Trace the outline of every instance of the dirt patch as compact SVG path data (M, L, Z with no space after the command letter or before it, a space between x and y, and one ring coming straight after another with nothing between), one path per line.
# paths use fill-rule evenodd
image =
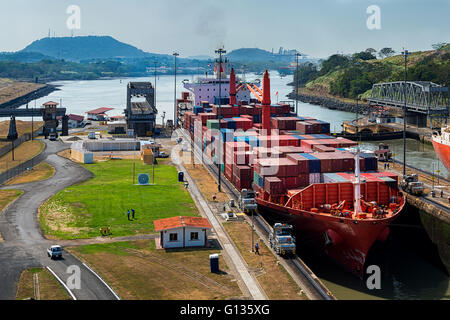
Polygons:
M66 149L64 150L59 152L56 154L60 156L68 159L71 160L71 153L70 149Z
M225 265L221 264L222 273L216 274L209 273L209 254L218 252L218 250L201 248L193 249L167 251L163 250L155 250L150 244L152 240L140 240L124 244L122 248L115 247L114 252L111 246L105 245L98 245L93 253L92 246L89 252L80 247L67 249L73 252L83 260L87 261L118 294L122 299L171 300L189 299L203 300L242 299L242 294L234 278L228 273L228 269ZM99 246L108 246L103 248Z
M51 178L55 172L55 168L49 164L44 162L39 164L33 168L29 171L25 171L25 173L20 176L14 178L7 181L4 185L11 185L18 184L27 183L44 180Z
M11 189L7 190L0 190L0 213L11 203L15 200L22 194L23 194L23 191L19 190L16 190Z
M27 141L21 144L21 145L14 149L14 160L12 160L12 150L0 158L0 172L4 172L25 162L34 157L40 153L44 150L45 145L42 141L36 140L31 141Z
M47 269L43 268L34 268L23 271L18 284L18 288L16 296L17 300L29 299L30 298L35 299L35 290L34 275L37 274L38 284L37 282L40 300L71 300L70 296L64 289L61 285Z
M39 84L27 82L19 82L8 79L1 78L0 81L0 104L2 104L26 95L31 92L41 88L45 87L45 84Z
M77 222L77 218L73 213L72 204L68 204L58 200L50 201L43 204L39 209L38 217L40 221L45 221L45 226L49 231L56 232L70 233L75 236L83 232L90 230L90 228L86 227L79 227L71 226ZM79 204L77 208L79 208L83 205Z
M216 198L216 202L229 202L229 197L226 193L222 192L218 192L218 186L214 179L211 176L207 170L200 164L195 165L191 164L186 164L185 166L188 171L190 175L195 181L200 190L207 201L212 201L214 195Z

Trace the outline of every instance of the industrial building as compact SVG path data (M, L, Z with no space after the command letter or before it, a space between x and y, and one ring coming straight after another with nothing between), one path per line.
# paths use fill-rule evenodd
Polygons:
M127 131L133 130L135 135L139 137L150 136L154 133L156 125L156 120L157 110L155 106L154 95L154 89L151 82L129 82L127 88L127 105L125 111L125 119L127 123ZM136 99L140 99L137 102Z

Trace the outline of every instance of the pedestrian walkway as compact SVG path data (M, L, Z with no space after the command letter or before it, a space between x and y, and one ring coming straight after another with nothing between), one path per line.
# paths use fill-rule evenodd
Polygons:
M257 282L249 272L242 257L232 243L221 224L211 210L208 204L205 200L196 183L190 176L183 164L177 165L179 170L184 172L184 176L188 182L191 195L199 204L203 210L217 235L218 240L230 258L236 270L240 275L245 285L248 289L253 299L258 300L266 300L267 298ZM180 160L175 162L181 163L181 159L172 159L175 160Z

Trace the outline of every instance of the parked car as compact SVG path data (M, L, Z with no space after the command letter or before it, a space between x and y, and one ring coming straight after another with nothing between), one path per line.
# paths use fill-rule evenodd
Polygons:
M51 259L56 258L62 258L62 247L59 245L52 245L51 247L47 249L47 254Z
M160 152L159 153L158 158L167 158L170 156L168 154L162 151Z

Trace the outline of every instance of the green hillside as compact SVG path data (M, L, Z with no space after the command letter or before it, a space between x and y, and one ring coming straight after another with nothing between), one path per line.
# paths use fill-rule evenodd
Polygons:
M149 54L133 46L121 42L109 36L82 36L78 37L64 37L44 38L33 42L21 51L24 52L34 52L55 58L75 61L97 59L122 58L129 59L143 58L148 56Z
M364 99L369 96L373 84L381 82L400 81L404 80L404 59L402 55L398 54L381 59L377 59L372 54L365 52L361 52L351 55L353 56L334 55L323 61L320 69L310 65L304 65L300 68L298 73L299 81L302 87L301 92L309 92L313 94L326 95L330 95L341 98L347 98L354 99L358 96ZM450 43L438 50L422 51L412 53L408 58L408 65L407 80L412 81L431 81L438 84L446 86L450 86Z

